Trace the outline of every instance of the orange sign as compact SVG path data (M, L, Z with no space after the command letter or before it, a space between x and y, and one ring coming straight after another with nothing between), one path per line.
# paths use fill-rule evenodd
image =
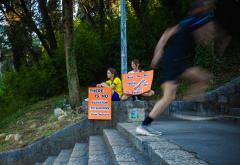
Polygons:
M111 105L112 89L110 88L103 88L93 87L89 87L88 92L88 119L108 120L111 120Z
M151 90L151 88L153 77L153 70L151 70L149 71L141 72L128 74L124 74L122 75L123 81L123 91L125 94L138 95L146 92L150 90Z

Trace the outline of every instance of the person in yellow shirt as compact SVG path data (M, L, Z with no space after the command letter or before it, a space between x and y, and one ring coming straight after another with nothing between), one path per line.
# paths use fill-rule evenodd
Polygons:
M112 101L120 101L120 99L123 93L122 88L122 84L121 80L117 75L117 73L115 69L113 68L109 68L107 71L107 78L110 79L106 81L96 85L98 87L108 87L112 88L113 92L112 97Z

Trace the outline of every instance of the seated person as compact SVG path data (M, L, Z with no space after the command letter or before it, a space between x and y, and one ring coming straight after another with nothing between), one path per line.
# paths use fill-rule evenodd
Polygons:
M122 83L120 79L117 75L117 73L115 69L113 68L109 68L107 71L107 78L110 79L106 81L96 85L98 87L108 87L112 88L113 91L112 96L112 101L120 101L120 99L122 95Z
M129 94L122 94L124 95L120 98L123 100L126 100L130 97L132 96L133 98L133 100L139 100L140 98L140 96L151 96L155 94L156 93L152 90L148 91L144 93L140 94L142 95L136 95L136 96ZM138 59L134 59L133 61L132 59L131 66L133 70L128 72L128 74L141 72L144 71L140 69L140 64Z

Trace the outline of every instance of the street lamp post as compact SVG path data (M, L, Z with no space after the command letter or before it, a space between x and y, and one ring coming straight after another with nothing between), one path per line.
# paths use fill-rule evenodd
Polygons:
M126 30L126 0L121 0L121 74L127 73L127 47Z

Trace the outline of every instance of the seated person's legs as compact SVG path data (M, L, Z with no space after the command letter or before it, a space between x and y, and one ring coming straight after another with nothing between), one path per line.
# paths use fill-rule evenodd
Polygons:
M133 95L127 94L123 94L121 98L121 100L126 100Z
M120 101L120 98L118 93L114 92L112 96L112 101Z
M143 92L142 96L146 96L149 97L154 95L156 93L152 90L149 91L144 93Z
M140 95L136 95L124 94L121 98L121 100L126 100L130 97L132 97L134 102L136 100L141 100L141 96L149 97L154 95L156 93L152 90L149 91L144 93Z

